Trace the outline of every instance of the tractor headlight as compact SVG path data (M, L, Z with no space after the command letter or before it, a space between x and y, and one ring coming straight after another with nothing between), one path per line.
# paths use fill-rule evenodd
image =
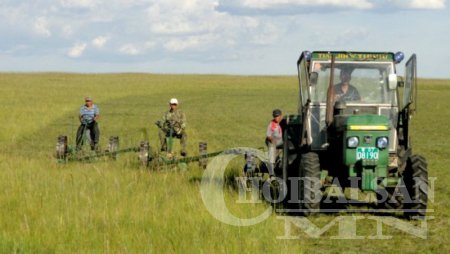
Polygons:
M359 144L359 138L357 137L349 137L347 140L347 147L352 148L356 148Z
M377 141L376 143L378 148L381 149L385 149L388 145L389 144L388 139L387 137L379 137L378 139L377 137Z

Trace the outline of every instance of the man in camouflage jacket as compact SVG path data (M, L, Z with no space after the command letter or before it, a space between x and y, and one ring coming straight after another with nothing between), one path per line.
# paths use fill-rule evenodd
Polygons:
M167 151L167 143L166 138L171 136L174 138L180 139L181 147L181 155L186 156L187 135L185 130L186 126L186 116L182 111L178 109L178 101L176 98L172 98L169 103L171 108L166 112L164 114L161 122L157 122L158 127L160 128L159 133L159 137L161 145L161 151Z

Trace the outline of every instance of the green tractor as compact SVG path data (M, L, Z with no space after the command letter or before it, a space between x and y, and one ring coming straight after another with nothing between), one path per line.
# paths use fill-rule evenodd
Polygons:
M426 214L428 182L427 163L424 157L412 153L410 138L410 119L416 108L417 81L416 76L416 56L412 55L405 65L405 78L397 76L396 67L403 59L404 53L374 52L314 52L304 51L297 62L300 93L298 114L285 116L282 125L284 136L283 150L275 168L276 177L282 178L287 185L285 200L287 204L305 215L326 210L327 204L335 208L337 203L344 203L346 208L360 204L387 211L400 211L408 217L422 217Z

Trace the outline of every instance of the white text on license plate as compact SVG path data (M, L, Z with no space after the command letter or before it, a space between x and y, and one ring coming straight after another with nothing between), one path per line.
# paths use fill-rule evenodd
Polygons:
M379 149L374 147L358 147L356 152L356 159L358 160L362 159L377 160L379 159Z

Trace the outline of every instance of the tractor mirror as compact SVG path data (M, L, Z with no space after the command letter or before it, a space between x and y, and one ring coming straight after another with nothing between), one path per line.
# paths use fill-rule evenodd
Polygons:
M317 84L318 80L318 73L316 72L311 72L310 75L310 84L313 86Z
M388 85L390 90L395 90L397 87L398 82L397 75L395 74L389 74L388 81Z

